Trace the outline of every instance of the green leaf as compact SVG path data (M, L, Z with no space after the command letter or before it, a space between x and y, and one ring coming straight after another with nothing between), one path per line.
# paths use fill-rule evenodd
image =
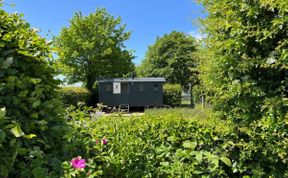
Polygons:
M18 154L21 155L26 155L29 151L29 149L25 148L19 148L18 150Z
M30 115L31 118L36 119L38 118L38 113L34 113Z
M25 91L21 91L18 95L18 97L24 97L22 98L27 97L28 91L26 89Z
M197 142L186 141L183 143L183 147L186 148L195 149L196 145L197 147Z
M195 170L194 169L193 174L199 175L203 173L204 172L199 170Z
M16 143L16 139L12 139L9 143L10 147L14 147Z
M225 157L221 157L220 160L228 166L231 166L232 164L229 158Z
M20 137L24 135L24 132L22 131L20 126L17 125L11 129L10 132L16 137Z
M33 84L37 84L41 82L41 79L37 78L32 78L30 79Z
M40 100L37 100L33 102L32 106L33 108L37 108L41 103ZM37 115L37 117L38 117L38 116Z
M0 130L0 144L4 141L6 136L5 132L1 129Z
M32 172L32 173L35 178L39 178L46 177L45 174L45 170L44 169L40 167L37 167L33 169Z
M202 153L197 153L195 157L197 161L198 160L200 163L202 161L203 157Z
M1 108L0 111L0 121L2 118L3 120L6 114L6 108Z
M213 159L215 160L211 161L212 165L211 170L214 170L218 168L219 164L219 160L217 159Z
M168 167L166 166L169 166L169 162L161 162L160 165Z
M31 138L38 137L34 134L30 134L28 135L24 135L24 138L29 139L33 139Z
M179 139L178 138L174 136L171 136L167 138L167 141L174 142L175 142Z
M206 152L205 154L206 158L210 161L218 160L219 158L219 157L209 152Z

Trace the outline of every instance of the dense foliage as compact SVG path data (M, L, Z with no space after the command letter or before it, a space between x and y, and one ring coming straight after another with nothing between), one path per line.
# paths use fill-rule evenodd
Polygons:
M65 154L66 162L62 163L63 172L62 177L65 178L78 177L87 178L102 177L103 173L103 168L107 163L107 153L109 148L106 144L102 144L105 138L101 137L95 119L99 119L98 115L90 115L90 112L97 112L97 110L86 106L82 107L79 109L73 106L66 108L66 113L65 117L68 123L72 128L69 133L66 134L65 137L67 141L63 148L65 150ZM86 162L84 169L80 169L74 168L71 164L70 160L79 156L81 156ZM91 121L91 116L93 118ZM96 132L98 135L97 137Z
M229 136L230 127L223 122L212 118L209 121L197 118L190 117L200 111L191 112L187 111L177 110L172 112L167 110L155 112L149 113L143 116L138 116L126 118L118 115L95 117L91 120L86 108L82 111L71 108L68 115L71 125L77 126L79 130L73 134L69 146L77 149L69 155L71 157L80 156L89 161L89 165L82 171L78 171L72 168L68 163L64 164L66 175L68 177L74 174L84 177L91 173L103 177L171 177L184 176L215 175L227 175L223 170L227 169L231 165L231 161L227 158L225 152L217 152L222 148L218 146L224 142L214 142L213 140ZM106 144L103 144L103 139L107 140ZM210 117L211 112L204 116Z
M146 111L143 115L129 116L118 114L107 115L86 106L78 108L72 106L67 108L64 116L57 91L59 83L52 77L55 73L52 66L49 44L17 14L7 14L0 8L0 177L84 177L231 177L288 177L288 139L287 58L288 4L286 0L266 0L244 1L224 0L220 1L208 0L200 0L209 12L206 19L202 21L207 36L197 55L200 59L201 85L194 87L193 92L196 100L203 96L209 96L216 113L209 108L181 109L158 109ZM63 29L56 42L62 67L69 78L70 82L84 81L90 91L97 91L95 80L104 77L120 77L133 69L131 53L126 50L123 44L129 37L129 33L124 32L125 26L120 26L120 18L115 19L103 9L98 9L96 13L85 17L78 13L71 19L71 27ZM195 40L179 32L173 32L159 39L150 47L142 66L144 76L165 76L168 82L177 83L164 85L164 103L172 105L181 104L181 86L187 89L189 83L197 80L194 60ZM78 100L83 101L89 93L86 89L64 88L62 92L64 100L75 105Z
M80 12L76 13L70 22L70 26L62 28L60 35L55 40L55 44L58 50L58 55L60 63L60 68L64 74L68 77L68 82L72 83L82 81L90 91L93 86L94 82L98 79L106 78L121 77L124 75L129 73L134 70L134 66L132 62L132 57L131 52L125 49L124 42L130 38L130 32L125 32L125 25L121 25L121 18L115 18L107 13L105 9L97 9L96 12L87 16L83 16Z
M0 10L0 106L0 159L1 163L0 168L0 177L53 177L55 172L59 171L61 163L60 158L63 142L62 136L66 130L65 122L61 117L62 109L58 94L56 91L59 82L53 78L54 71L48 59L51 57L49 44L37 34L35 29L31 28L29 24L23 20L21 15L15 14L8 14L1 9Z
M230 157L235 164L233 167L233 175L247 175L255 177L287 177L287 159L286 155L288 146L287 137L288 102L287 95L288 77L287 66L288 62L287 39L288 22L287 15L288 3L284 0L269 1L265 0L247 1L238 1L226 0L220 1L200 0L208 11L207 19L202 20L203 30L207 33L207 37L198 56L201 56L200 77L204 88L210 97L210 101L221 118L232 121L235 126L234 131L235 137L228 140L233 141Z
M201 109L197 106L196 109L159 109L146 111L144 116L123 116L119 115L101 116L97 115L93 116L91 121L87 108L82 111L71 108L69 111L69 122L79 129L72 134L71 142L67 147L73 147L75 151L69 152L70 157L82 156L89 164L82 171L76 170L67 163L64 163L67 178L73 174L84 177L92 173L96 176L107 177L248 177L288 177L287 164L288 142L287 138L288 121L288 117L281 125L275 124L274 120L267 120L253 124L249 127L234 125L232 121L224 121L216 117L210 109ZM102 142L104 138L107 142Z
M86 88L80 87L74 87L70 86L68 87L62 87L60 91L61 95L61 98L64 104L68 105L72 105L77 106L77 103L82 102L86 103L86 105L89 101L91 96L91 93Z
M182 92L181 85L179 84L171 84L167 83L163 85L163 103L167 105L175 106L179 106L181 104L181 100Z
M272 1L266 0L244 1L225 0L221 1L200 0L208 11L207 19L202 20L203 29L207 34L207 38L202 53L201 78L206 89L213 93L211 100L214 105L216 110L224 117L233 118L235 121L248 123L263 117L267 117L283 119L288 110L287 88L288 84L288 74L287 70L288 66L288 32L288 11L287 13L288 5L287 0L280 0Z
M138 75L146 77L165 77L166 81L170 83L175 83L180 84L183 88L187 90L189 89L189 85L197 82L196 61L195 57L193 54L196 50L196 41L193 37L180 32L173 31L169 34L165 34L162 38L157 38L155 43L149 47L144 60L143 60L141 65L137 69Z

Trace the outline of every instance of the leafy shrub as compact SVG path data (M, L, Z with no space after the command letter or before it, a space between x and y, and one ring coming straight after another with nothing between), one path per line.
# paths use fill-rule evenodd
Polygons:
M94 120L90 118L89 114L92 110L87 109L74 111L70 110L67 115L70 124L76 129L69 137L70 142L66 146L70 159L80 155L88 161L87 167L80 172L71 167L67 161L63 164L67 178L73 174L80 175L84 177L91 172L95 172L95 176L108 177L245 177L287 177L288 173L286 168L288 163L287 157L288 149L287 131L288 127L288 117L283 121L276 121L270 118L256 121L247 126L240 126L234 125L233 121L228 120L224 121L216 117L213 111L209 108L203 109L196 105L196 109L159 109L147 110L144 115L140 116L126 117L119 115L102 116ZM107 145L100 144L94 140L108 139Z
M228 176L223 170L230 166L230 161L226 156L226 152L220 152L222 141L215 141L219 139L225 140L229 135L230 125L211 117L214 122L209 122L190 117L187 110L170 110L164 109L162 115L159 111L148 113L140 117L133 117L127 120L126 118L118 118L115 122L108 118L100 119L98 128L104 136L108 138L113 145L113 157L110 158L114 164L106 168L104 172L111 173L106 176L124 177L122 176L133 177L139 177L143 176L152 177L193 177L209 175L213 176Z
M87 104L89 100L91 95L89 91L85 88L81 87L75 87L69 86L71 87L62 87L60 91L61 93L61 97L64 104L68 105L72 105L76 106L78 102L83 102Z
M69 137L71 141L65 148L70 147L67 152L70 158L81 156L90 162L86 168L81 173L70 166L68 161L63 164L66 173L66 177L76 174L84 177L91 172L98 172L97 176L108 177L164 177L208 175L227 175L222 170L232 165L226 156L226 152L220 152L222 141L216 142L220 138L224 139L229 136L230 131L232 127L224 122L211 117L211 123L201 119L189 117L189 112L183 111L167 112L163 115L158 115L154 113L149 114L139 117L134 117L128 118L117 115L103 116L95 120L91 120L89 114L91 111L84 109L84 111L75 111L69 110L68 118L70 124L79 129L73 133ZM107 146L102 144L98 145L96 141L104 138L108 140ZM184 118L183 112L186 113Z
M54 72L51 63L48 59L51 57L50 48L46 41L37 34L35 29L31 28L28 23L21 19L21 16L14 14L8 14L1 9L0 10L0 90L0 159L1 163L0 168L0 177L55 177L60 170L61 161L59 156L61 152L63 141L62 137L66 130L65 122L61 118L62 109L58 94L56 91L59 82L53 78Z
M181 103L181 96L182 92L181 85L177 84L164 84L163 87L163 99L164 104L170 105L174 106L182 104Z
M287 0L267 1L255 1L252 3L249 1L235 1L225 0L221 1L211 0L199 0L207 10L208 14L201 22L203 26L203 30L208 34L203 45L203 50L199 56L201 60L200 70L202 82L207 90L215 95L211 98L213 106L223 118L230 118L241 124L248 124L271 114L276 119L282 118L283 119L288 110L287 90L288 82L287 72L288 54L288 36L286 23L288 23L287 12Z
M68 123L71 127L70 132L65 135L67 142L63 148L64 149L66 161L61 164L64 170L64 177L69 178L77 176L78 177L89 178L98 177L103 174L102 167L106 164L105 157L107 154L110 145L106 143L104 144L101 142L106 138L94 136L97 131L98 133L97 126L94 120L91 120L90 116L90 112L96 112L97 110L90 107L85 106L78 108L71 106L66 109L66 113L65 117ZM76 169L71 166L70 161L73 158L75 158L79 156L86 160L86 165L85 169Z
M233 172L238 173L238 175L247 175L255 177L288 177L287 165L288 167L288 159L287 155L288 151L288 135L287 131L288 127L288 116L285 121L279 118L275 120L273 117L267 117L265 118L251 122L248 126L236 127L234 133L236 137L232 140L229 151L231 156L230 157L235 161L232 168Z

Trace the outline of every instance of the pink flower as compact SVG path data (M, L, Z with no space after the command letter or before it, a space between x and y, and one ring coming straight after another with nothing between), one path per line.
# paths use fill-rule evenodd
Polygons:
M95 143L98 144L99 142L99 140L96 140Z
M79 169L87 167L86 166L86 160L85 159L81 159L81 157L79 156L74 158L73 158L70 163L71 163L71 164L75 169Z
M108 143L107 139L102 139L102 144L105 145Z

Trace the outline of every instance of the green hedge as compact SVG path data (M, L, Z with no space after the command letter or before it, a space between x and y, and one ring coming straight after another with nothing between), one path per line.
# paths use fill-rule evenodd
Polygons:
M197 178L204 177L214 178L219 177L243 178L274 177L288 177L288 155L287 116L285 121L263 118L247 126L238 125L232 120L222 120L218 118L211 108L203 108L198 105L193 109L184 108L166 109L159 109L147 110L144 115L127 117L116 115L103 116L94 121L90 119L90 111L81 108L75 111L74 108L68 110L69 123L78 129L73 133L69 139L70 143L66 144L68 157L83 156L90 164L82 171L76 172L70 165L70 159L64 163L65 174L64 178L74 174L78 177L85 177L89 172L97 175L102 174L101 177L193 177ZM103 139L107 140L107 144L103 144Z
M86 88L80 87L68 86L70 87L62 87L60 91L61 93L61 98L64 104L67 105L72 105L77 106L78 101L79 102L83 102L87 104L89 101L91 94Z
M164 84L163 89L163 98L164 104L168 105L177 106L175 105L180 105L181 103L181 96L182 92L181 85L177 84L171 84L167 83L169 84Z
M1 9L1 2L0 4L0 87L0 177L58 177L61 164L62 149L65 144L63 140L66 128L67 128L61 115L62 111L61 102L59 98L59 94L56 90L59 84L54 78L55 73L50 61L46 59L52 58L51 49L44 38L40 37L35 29L31 28L29 24L23 20L21 15L7 13Z

